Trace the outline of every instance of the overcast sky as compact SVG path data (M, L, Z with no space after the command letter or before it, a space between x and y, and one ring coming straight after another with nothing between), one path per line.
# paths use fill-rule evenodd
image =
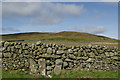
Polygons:
M2 5L2 34L7 34L25 32L52 32L69 31L73 31L90 33L94 34L107 36L113 38L118 38L118 6L117 2L27 2L29 0L25 0L26 2L3 2ZM3 0L6 1L10 1L8 0ZM107 0L103 0L105 1L109 1ZM114 1L112 0L110 0L110 1Z

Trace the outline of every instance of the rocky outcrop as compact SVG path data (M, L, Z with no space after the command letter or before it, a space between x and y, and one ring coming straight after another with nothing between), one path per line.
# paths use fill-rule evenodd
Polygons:
M1 42L0 43L0 57L2 57L2 68L4 68L6 70L20 70L26 73L37 74L46 75L50 75L51 73L60 74L60 73L62 69L67 70L73 70L79 68L82 70L97 71L103 71L114 70L118 69L119 63L120 63L118 57L120 56L119 54L120 50L118 48L114 47L110 47L94 45L82 46L68 46L52 44L45 44L40 41L35 44L29 44L17 42L9 42L3 41Z

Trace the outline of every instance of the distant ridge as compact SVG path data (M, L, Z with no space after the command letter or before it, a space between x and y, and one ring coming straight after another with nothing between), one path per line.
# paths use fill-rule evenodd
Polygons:
M63 31L63 32L52 33L48 32L32 32L22 33L8 34L0 35L1 36L3 40L61 40L76 41L82 41L86 42L91 41L93 42L96 41L94 42L98 41L105 42L103 41L108 42L115 42L119 40L115 39L114 39L107 37L93 34L80 32L67 31Z

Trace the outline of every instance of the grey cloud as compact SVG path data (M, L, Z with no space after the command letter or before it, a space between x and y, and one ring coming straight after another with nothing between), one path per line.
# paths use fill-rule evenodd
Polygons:
M2 2L0 2L0 18L2 18Z
M13 2L14 3L10 2L12 3L7 2L3 3L2 11L3 15L3 18L8 19L10 19L11 16L17 16L21 17L30 18L30 19L33 24L35 23L36 25L36 23L40 25L43 24L57 24L64 20L65 17L77 17L81 15L83 12L84 14L85 9L83 5L68 4L58 3L43 3L45 2L41 3L40 2L38 3L21 2L15 2L17 3ZM16 18L19 19L18 17Z
M119 2L119 0L102 0L100 1L107 2Z
M5 27L7 28L3 27L2 28L2 33L11 32L17 32L21 30L17 29L16 29L12 27Z
M105 27L95 26L91 26L89 27L79 28L75 28L73 29L81 32L84 32L96 34L100 34L106 32L107 31Z

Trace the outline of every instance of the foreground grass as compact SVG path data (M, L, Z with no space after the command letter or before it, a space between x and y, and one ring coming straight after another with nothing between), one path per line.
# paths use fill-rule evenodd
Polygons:
M2 78L43 78L43 76L41 76L41 75L36 77L32 75L24 73L25 72L20 72L19 70L17 71L18 70L14 71L8 71L2 70Z
M118 72L112 71L104 72L98 71L100 72L96 71L95 72L83 71L62 71L62 73L58 75L55 75L54 73L53 77L56 78L60 77L61 78L118 78Z
M3 70L2 73L2 78L34 78L34 77L25 73L17 71L7 71Z
M80 71L79 70L71 71L64 71L64 70L61 72L62 73L58 75L52 74L52 78L118 78L118 72L114 71L102 72L95 71L97 72ZM2 78L46 78L42 76L36 76L38 77L32 76L30 75L22 72L16 71L7 71L3 70Z

